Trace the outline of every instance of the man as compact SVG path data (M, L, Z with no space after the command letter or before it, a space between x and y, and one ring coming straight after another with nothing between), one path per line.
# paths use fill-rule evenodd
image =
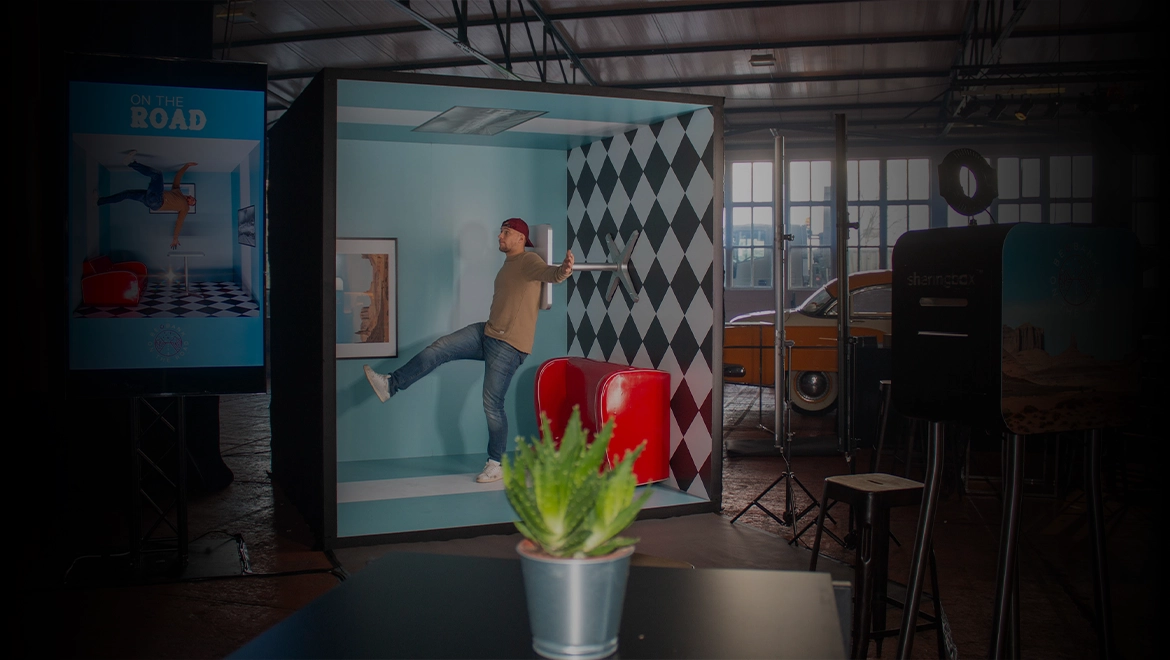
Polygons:
M195 196L183 195L180 188L181 179L186 170L198 163L192 162L185 163L175 176L170 189L164 191L162 173L155 169L139 163L134 159L137 151L131 150L127 157L129 167L150 178L147 189L130 189L97 199L97 205L116 203L125 200L139 201L152 211L172 211L178 213L170 246L171 250L179 247L179 234L190 206L194 206L196 202Z
M483 403L488 425L488 460L475 481L482 483L498 481L502 476L500 462L506 446L508 427L504 406L504 398L512 377L532 349L538 312L541 282L560 283L572 273L574 258L570 250L559 266L548 266L538 254L525 251L525 247L532 247L528 225L520 218L510 218L502 224L498 238L499 250L507 256L495 279L493 299L487 321L474 324L438 339L399 369L389 374L379 374L368 365L363 366L366 376L378 398L384 402L399 391L405 389L440 365L453 360L468 359L485 361Z

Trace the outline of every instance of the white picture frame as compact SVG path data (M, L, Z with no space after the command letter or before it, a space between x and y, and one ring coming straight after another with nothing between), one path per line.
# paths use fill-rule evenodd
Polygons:
M336 358L360 358L396 357L398 352L397 333L397 239L346 238L336 240L335 259L335 288Z

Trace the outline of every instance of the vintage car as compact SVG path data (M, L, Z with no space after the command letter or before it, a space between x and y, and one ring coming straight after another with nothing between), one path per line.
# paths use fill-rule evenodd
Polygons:
M813 293L800 306L785 311L784 324L786 339L793 342L791 367L789 371L788 386L793 407L797 412L814 415L827 413L835 408L838 387L837 280L833 279ZM725 381L773 387L776 379L774 374L775 310L765 310L733 317L724 327L723 365L742 365L742 376L725 375ZM892 270L854 272L849 277L852 311L850 328L852 336L875 336L880 347L886 345L891 333Z

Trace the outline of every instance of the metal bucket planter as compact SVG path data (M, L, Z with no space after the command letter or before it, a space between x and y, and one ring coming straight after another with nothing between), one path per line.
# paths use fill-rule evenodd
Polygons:
M520 556L534 649L539 655L556 660L589 660L607 657L617 651L618 637L630 560L634 547L628 546L606 556L586 559L558 558L539 553L530 541L524 539L516 548Z

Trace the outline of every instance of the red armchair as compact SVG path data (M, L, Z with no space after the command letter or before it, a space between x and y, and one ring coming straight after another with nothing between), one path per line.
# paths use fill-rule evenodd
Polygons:
M94 306L137 306L145 288L147 276L147 269L144 263L133 261L126 261L114 263L109 257L103 255L83 262L82 275L82 300L84 304Z
M574 406L579 404L582 424L587 431L594 434L611 415L617 419L607 452L607 459L611 465L619 461L623 455L646 439L648 445L633 465L633 470L639 485L668 479L669 474L670 406L670 376L667 372L619 365L578 357L561 357L548 360L539 367L535 380L535 407L538 415L547 415L555 440L560 441Z

